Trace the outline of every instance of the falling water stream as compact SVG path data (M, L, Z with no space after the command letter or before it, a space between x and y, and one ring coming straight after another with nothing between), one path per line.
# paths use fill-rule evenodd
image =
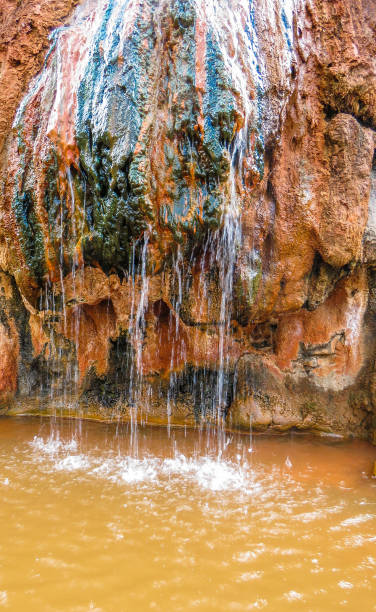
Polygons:
M185 314L190 336L203 324L208 330L207 353L189 359L204 369L205 393L210 385L211 401L202 413L220 426L227 410L232 380L228 373L234 366L234 355L230 356L235 277L242 240L242 216L246 159L260 180L261 170L255 168L255 142L261 139L261 94L264 82L251 1L233 0L230 12L226 2L194 0L187 3L187 16L179 2L143 3L123 0L93 2L85 0L73 15L70 23L50 34L52 43L42 71L36 76L18 110L13 126L17 138L18 174L14 177L17 213L22 219L28 214L21 210L26 183L38 204L38 224L48 218L46 249L40 266L44 271L38 317L48 373L41 382L41 394L76 407L81 383L92 365L102 375L93 358L87 360L81 338L85 308L85 274L92 266L117 275L119 282L128 286L131 299L116 306L116 335L125 332L133 353L124 371L122 400L127 403L132 421L137 423L140 403L147 404L153 390L146 391L145 374L151 374L145 365L147 346L147 316L155 303L162 302L170 310L168 342L171 347L166 413L168 422L173 411L179 382L176 378L187 358L180 307L189 293L193 269L200 267L197 317ZM154 162L155 141L166 135L158 133L161 120L158 115L169 79L168 116L162 119L163 130L171 123L164 151L174 151L176 167L190 163L190 179L183 169L181 182L168 203L172 225L165 228L155 210L167 205L163 199L153 202L148 185L160 182L153 166L169 163L166 156ZM192 220L205 197L212 202L212 226L201 212L201 239L190 249L188 235L197 232ZM185 106L184 99L175 107L185 83L196 83L191 93L195 98L189 131L180 115ZM151 270L158 267L149 252L162 242L161 235L175 233L169 247L160 253L164 267L153 280ZM167 55L175 35L179 43L175 79L166 70ZM128 256L120 264L108 233L118 235L117 250L124 234L127 238ZM252 284L255 272L249 258L242 284ZM161 283L160 300L150 296L152 281ZM217 273L217 288L208 287L207 272ZM177 284L176 296L166 295L169 275L170 285ZM29 115L36 104L43 110L39 118ZM195 140L191 133L203 122L202 134ZM204 53L199 39L201 24L205 24L203 39ZM37 176L38 160L43 159L43 171ZM90 245L102 245L91 257ZM32 164L26 164L26 151L33 156ZM141 150L145 158L135 164ZM111 251L110 262L101 260ZM141 53L139 35L146 50ZM174 11L178 13L171 33ZM246 288L246 300L253 299ZM189 141L190 154L184 150Z

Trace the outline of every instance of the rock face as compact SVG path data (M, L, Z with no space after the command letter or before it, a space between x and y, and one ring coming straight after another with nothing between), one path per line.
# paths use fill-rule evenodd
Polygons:
M0 97L1 178L0 239L0 392L2 409L68 407L73 410L177 423L219 419L234 427L284 430L293 427L376 438L375 312L376 308L376 173L374 159L376 120L376 5L370 1L334 0L83 0L78 7L68 0L13 2L4 2L0 40L1 82L9 84L9 103L3 86ZM48 32L69 14L63 26L52 31L47 56Z
M12 124L16 110L31 78L37 73L42 66L46 52L49 46L48 36L51 29L61 24L64 19L69 15L80 0L38 0L2 0L0 8L0 152L2 151L7 134ZM1 156L1 166L6 160L6 156Z

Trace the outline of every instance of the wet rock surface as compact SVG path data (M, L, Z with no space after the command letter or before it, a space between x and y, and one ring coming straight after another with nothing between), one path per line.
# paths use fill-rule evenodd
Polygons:
M9 83L9 105L0 95L2 152L0 227L1 307L0 330L0 388L3 410L30 402L44 411L48 405L73 406L73 410L127 418L141 415L162 422L222 421L233 427L283 430L294 427L376 438L375 319L376 305L375 248L376 10L371 2L282 0L231 1L127 0L68 2L33 2L20 6L10 0L4 4L0 34L1 82Z

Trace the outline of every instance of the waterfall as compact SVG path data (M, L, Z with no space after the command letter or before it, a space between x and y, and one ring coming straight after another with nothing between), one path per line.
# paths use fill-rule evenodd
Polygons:
M246 0L187 0L113 0L109 2L84 0L67 24L51 34L51 46L40 74L33 80L15 118L11 151L13 162L8 178L13 187L12 208L21 228L20 250L24 252L25 268L40 300L29 308L36 310L48 337L44 351L49 396L80 411L84 401L87 411L106 402L112 415L128 415L134 425L149 414L169 423L194 422L224 424L236 388L235 364L245 349L260 262L257 239L243 236L243 210L254 208L253 191L263 178L263 90L266 79L260 53L253 3ZM22 248L31 229L20 221L31 216L40 251L31 253ZM246 323L239 325L240 311Z

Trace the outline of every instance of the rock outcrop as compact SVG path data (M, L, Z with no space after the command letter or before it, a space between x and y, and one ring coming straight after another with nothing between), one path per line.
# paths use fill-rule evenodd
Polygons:
M234 427L284 430L292 427L376 438L376 173L374 160L376 120L376 5L366 0L231 0L83 0L78 6L71 0L8 2L4 4L0 38L0 111L1 180L0 231L0 396L3 409L62 409L177 423L219 419Z

